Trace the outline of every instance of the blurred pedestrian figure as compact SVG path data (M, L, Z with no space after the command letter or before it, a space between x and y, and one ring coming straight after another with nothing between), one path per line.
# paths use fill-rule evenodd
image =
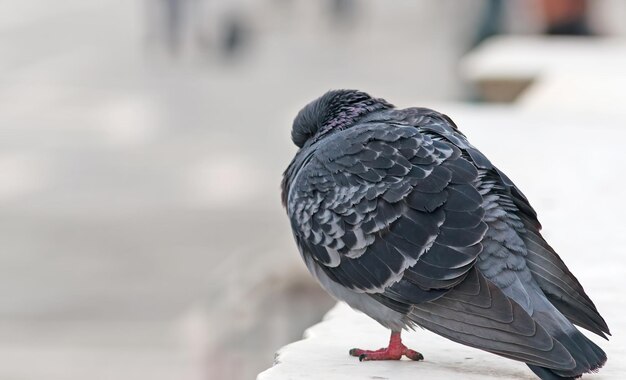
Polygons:
M525 7L527 11L522 13L530 16L531 20L526 20L526 24L530 23L540 25L539 30L533 31L549 35L585 36L594 34L589 26L588 17L590 5L588 0L543 0L518 3L500 0L488 0L483 10L483 14L478 29L475 40L472 46L476 46L489 37L510 32L512 19L520 17L515 6Z
M182 41L183 29L185 22L184 17L186 16L185 11L188 4L189 0L161 0L165 9L165 26L164 31L166 35L166 43L169 50L170 54L174 55L179 52Z
M247 20L244 16L247 3L241 0L145 0L146 11L147 39L147 44L150 49L164 50L172 57L177 57L191 53L199 53L203 55L212 52L217 52L222 55L230 56L243 47L248 35L248 29Z
M589 5L587 0L543 0L541 3L541 10L546 23L545 34L552 35L563 35L584 36L593 34L589 27L587 17Z
M329 5L329 14L333 22L333 25L340 27L350 26L354 23L356 15L356 11L357 5L355 0L330 0Z
M487 4L484 9L479 25L479 29L475 40L472 46L473 48L489 37L502 33L503 16L505 5L502 0L488 0Z
M166 50L170 56L177 56L180 54L185 42L185 37L189 23L191 13L192 3L198 0L145 0L146 11L147 39L148 47Z
M245 20L237 13L233 12L225 17L221 30L221 37L219 40L221 54L230 56L234 54L238 51L243 48L248 36L248 31L246 27Z

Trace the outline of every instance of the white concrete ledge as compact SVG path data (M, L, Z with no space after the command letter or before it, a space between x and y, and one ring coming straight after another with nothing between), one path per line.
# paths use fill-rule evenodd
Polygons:
M567 70L572 73L576 72L597 73L608 69L618 71L626 64L626 40L618 38L582 37L511 36L497 36L489 39L466 55L463 59L460 66L461 74L470 81L478 81L490 79L534 79L541 75L548 75L563 70Z
M523 363L512 361L492 354L455 343L424 330L403 333L403 342L409 347L421 352L426 357L424 361L416 362L405 359L398 361L361 362L356 358L348 355L349 349L355 347L370 349L376 349L387 345L390 332L365 315L352 310L346 304L340 303L329 311L322 322L306 330L303 340L288 345L280 349L276 355L274 366L258 375L257 380L280 380L333 379L361 379L414 380L418 378L432 380L457 379L507 379L526 380L537 379ZM584 379L594 380L623 379L626 372L626 367L619 357L613 356L609 367L605 368L598 374L586 375ZM605 348L610 345L605 342L600 344Z
M567 77L555 93L549 92L546 97L539 96L538 101L542 103L547 99L546 104L557 104L563 107L568 105L567 99L572 97L581 99L583 104L588 100L593 104L585 109L599 105L603 108L609 108L613 105L603 106L602 101L611 97L612 93L620 91L619 83L612 83L611 79L596 83L592 80L602 76L611 78L620 76L626 66L626 40L618 38L579 37L511 36L497 36L487 40L463 58L459 67L462 77L476 85L483 98L488 101L503 102L517 101L518 96L533 88L538 80L544 80L556 75ZM580 75L591 77L592 81L577 83Z

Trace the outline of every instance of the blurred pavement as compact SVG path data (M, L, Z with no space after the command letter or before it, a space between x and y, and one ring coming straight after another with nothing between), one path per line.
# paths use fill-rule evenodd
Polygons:
M279 180L295 149L289 139L290 121L300 107L330 88L353 87L405 104L458 98L464 94L455 73L455 62L466 49L475 12L471 1L402 2L395 11L382 3L367 1L359 8L360 16L353 28L343 30L324 17L323 9L305 1L249 1L250 45L236 56L223 56L195 47L174 58L147 47L146 14L149 1L24 0L0 3L0 300L0 379L172 379L249 378L271 363L274 349L301 336L302 329L316 322L333 303L309 278L295 249L279 199ZM453 26L433 19L432 14L455 21Z

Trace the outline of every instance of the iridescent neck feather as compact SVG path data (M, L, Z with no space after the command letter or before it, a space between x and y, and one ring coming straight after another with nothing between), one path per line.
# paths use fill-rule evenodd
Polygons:
M368 114L379 110L392 108L394 106L382 99L374 98L367 94L356 90L336 90L328 92L319 98L310 103L299 112L294 121L292 129L292 140L297 146L301 148L310 140L316 141L331 132L347 128L356 123L359 119Z

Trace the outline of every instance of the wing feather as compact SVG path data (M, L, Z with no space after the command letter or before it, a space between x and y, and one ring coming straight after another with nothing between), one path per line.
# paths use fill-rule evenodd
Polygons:
M374 294L397 282L410 270L409 277L426 291L442 287L447 289L463 280L480 250L479 242L487 227L481 220L485 212L481 209L482 197L473 185L478 177L478 171L456 146L445 140L437 140L421 134L413 127L392 127L375 123L354 127L329 137L330 141L316 150L312 158L300 170L299 178L290 185L296 189L288 200L288 211L303 254L310 255L333 280L350 289ZM460 253L458 249L466 248L475 245L473 250ZM438 266L430 265L428 259L437 262ZM422 255L426 261L420 265ZM437 247L431 249L437 239Z
M436 300L415 305L409 314L410 318L425 328L454 341L491 352L499 355L537 365L565 370L574 368L576 363L566 349L525 312L523 308L502 293L500 289L487 280L474 268L464 282Z

